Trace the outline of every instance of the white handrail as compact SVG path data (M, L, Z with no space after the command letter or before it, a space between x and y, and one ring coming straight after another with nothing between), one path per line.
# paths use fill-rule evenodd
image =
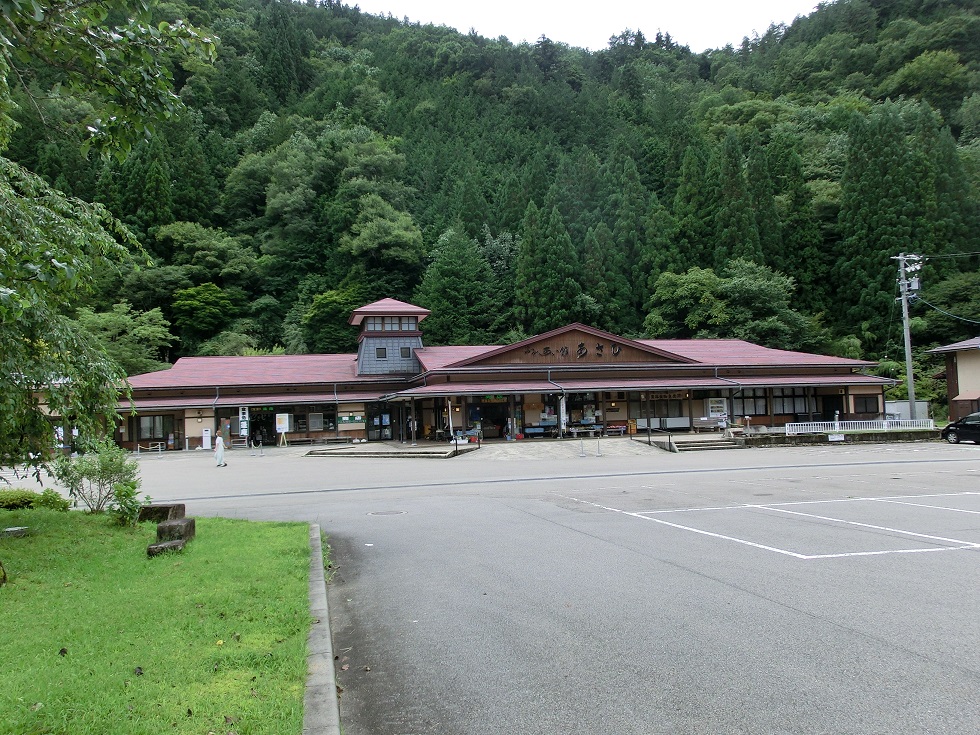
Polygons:
M810 433L823 433L857 431L933 430L935 427L934 420L929 419L925 420L883 420L806 422L786 424L786 435L792 435Z

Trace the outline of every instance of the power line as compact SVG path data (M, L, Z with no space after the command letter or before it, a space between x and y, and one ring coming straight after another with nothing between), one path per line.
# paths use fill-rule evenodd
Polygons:
M971 257L980 255L980 252L969 252L967 253L936 254L930 255L922 255L918 257L926 259L953 258L962 257Z
M932 304L920 297L916 297L913 302L920 302L941 313L951 318L970 323L976 324L980 324L980 320L975 320L955 315L940 308Z

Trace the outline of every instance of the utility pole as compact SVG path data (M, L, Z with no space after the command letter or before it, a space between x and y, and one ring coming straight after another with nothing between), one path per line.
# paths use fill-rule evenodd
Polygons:
M920 279L914 275L922 266L923 256L903 253L891 259L898 260L900 297L902 308L903 332L909 407L909 416L911 420L916 420L916 403L912 359L909 310L909 300L915 298L920 287Z

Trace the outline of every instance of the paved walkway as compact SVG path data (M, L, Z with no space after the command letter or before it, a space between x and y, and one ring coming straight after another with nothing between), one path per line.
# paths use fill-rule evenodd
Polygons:
M468 458L478 457L483 460L530 460L602 455L615 456L631 456L642 455L664 451L654 446L648 445L645 437L633 439L625 437L546 439L536 439L512 442L504 441L485 441L480 444L459 444L457 460L464 461ZM305 454L328 457L424 457L443 458L452 456L454 446L447 442L420 441L414 446L409 443L393 442L375 442L319 447L312 449L289 448ZM692 438L705 435L691 435Z

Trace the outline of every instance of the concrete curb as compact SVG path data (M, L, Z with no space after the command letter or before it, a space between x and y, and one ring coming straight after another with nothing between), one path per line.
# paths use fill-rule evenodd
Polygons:
M311 614L314 620L308 639L308 676L305 690L303 735L340 735L341 731L327 599L323 557L319 524L310 524L310 554L309 597Z

